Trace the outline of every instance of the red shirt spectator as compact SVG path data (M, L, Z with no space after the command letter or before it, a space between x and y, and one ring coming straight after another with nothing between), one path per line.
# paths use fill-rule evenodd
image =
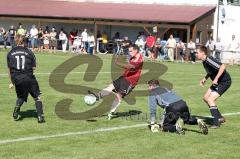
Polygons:
M147 47L152 48L154 46L156 38L153 36L151 35L146 38L146 43Z

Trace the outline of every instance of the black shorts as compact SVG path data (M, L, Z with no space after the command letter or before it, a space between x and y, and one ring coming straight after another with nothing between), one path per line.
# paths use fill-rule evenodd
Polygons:
M34 75L29 75L27 76L20 80L22 81L20 82L15 83L15 88L17 96L17 97L23 99L26 103L27 101L28 96L29 92L30 94L33 98L36 98L41 94L40 91L38 83Z
M186 123L189 121L190 117L190 113L187 105L185 101L181 100L171 104L165 108L165 113L163 119L163 126L170 125L175 125L176 123L180 116L181 120L182 118L185 124Z
M217 92L220 96L230 87L232 82L231 83L231 79L230 81L220 82L219 81L218 85L214 86L215 85L211 85L210 89L213 91Z
M127 95L131 92L134 87L122 76L119 77L119 78L114 81L113 80L113 84L115 89L114 88L113 92L120 93L122 96L123 97Z

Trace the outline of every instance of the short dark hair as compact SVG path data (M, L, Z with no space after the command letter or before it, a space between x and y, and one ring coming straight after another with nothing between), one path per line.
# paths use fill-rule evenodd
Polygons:
M129 48L132 47L134 51L135 49L138 53L139 52L139 48L138 45L134 44L132 44L129 46Z
M159 86L160 85L158 80L154 79L153 79L149 81L148 80L148 85L152 85Z
M202 52L206 53L204 54L207 55L208 54L207 47L203 45L201 45L198 49Z

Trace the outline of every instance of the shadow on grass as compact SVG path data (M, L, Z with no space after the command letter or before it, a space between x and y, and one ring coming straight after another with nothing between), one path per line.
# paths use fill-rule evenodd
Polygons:
M214 123L214 119L211 117L201 116L193 115L193 117L199 118L204 120L204 122L208 125L213 125Z
M127 112L121 112L113 113L113 115L112 119L115 118L127 118L136 117L142 113L142 111L136 110L130 110ZM101 115L104 117L108 116L105 114L106 115Z
M19 121L24 119L25 118L37 118L37 114L36 110L28 110L26 111L22 111L19 113L20 117L18 120Z

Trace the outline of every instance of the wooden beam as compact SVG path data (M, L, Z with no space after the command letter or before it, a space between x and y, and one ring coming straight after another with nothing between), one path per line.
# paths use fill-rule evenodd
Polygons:
M143 27L146 32L150 35L152 35L152 34L145 25L144 27Z
M187 23L186 25L167 24L153 23L149 24L151 23L145 23L147 22L143 23L129 22L116 22L100 21L95 22L100 25L105 25L120 26L138 27L152 27L157 26L165 28L170 28L183 29L187 29L188 27Z
M95 40L94 53L95 55L97 52L97 38L98 26L95 22L94 25L94 36Z
M192 34L192 38L196 43L196 39L197 29L196 24L193 25Z
M162 40L162 36L171 28L165 28L165 30L159 35Z

